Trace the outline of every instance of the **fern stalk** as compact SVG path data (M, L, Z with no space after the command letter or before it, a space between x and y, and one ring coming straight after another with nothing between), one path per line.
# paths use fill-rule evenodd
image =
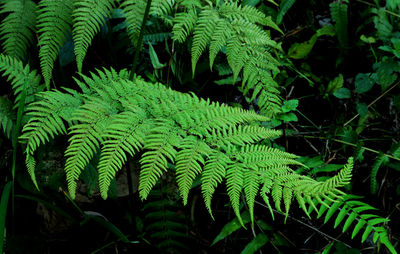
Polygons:
M139 57L139 54L141 50L143 41L144 33L144 28L146 24L148 17L152 1L153 0L148 0L143 18L142 24L140 30L139 37L136 44L136 49L133 62L129 79L132 80L136 71L138 61Z

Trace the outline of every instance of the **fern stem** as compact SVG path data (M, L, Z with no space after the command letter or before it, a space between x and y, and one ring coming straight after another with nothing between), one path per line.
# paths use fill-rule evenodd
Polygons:
M356 0L356 1L367 5L377 8L379 7L375 5L366 1L360 0ZM398 18L400 18L400 15L394 12L384 9L385 12Z
M374 104L383 97L390 91L397 86L400 82L397 82L384 92L382 94L369 104L368 104L367 108L371 107ZM358 114L356 114L356 115L346 122L343 126L344 127L346 126L354 120L360 115Z
M331 139L331 140L336 142L351 146L356 147L360 147L356 144L352 143L338 139L334 138ZM372 152L378 154L382 153L381 152L364 146L360 146L367 151ZM383 155L394 160L400 161L400 158L390 155L391 154L384 153ZM302 136L305 138L310 138L323 139L327 139L326 137L322 137L308 136Z
M290 219L298 223L311 229L319 234L323 235L324 236L333 241L343 243L346 247L351 248L353 248L352 247L345 243L327 234L312 226L304 222L282 212L280 212L274 209L272 209L274 212L283 216L287 216ZM255 201L255 204L257 204L263 207L268 208L267 206L262 203Z
M137 66L139 57L139 54L141 50L143 41L144 33L144 28L146 24L148 17L151 5L152 0L148 0L143 18L142 24L140 30L139 37L136 44L136 49L133 62L129 79L132 80L136 71Z

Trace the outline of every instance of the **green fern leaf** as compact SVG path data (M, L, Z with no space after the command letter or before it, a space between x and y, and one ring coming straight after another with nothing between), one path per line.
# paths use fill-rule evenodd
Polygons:
M333 2L329 5L330 7L330 11L332 19L335 21L335 28L338 39L340 46L344 48L348 46L348 22L347 11L348 7L346 3L339 1L337 2Z
M225 177L226 171L227 166L231 163L229 158L224 153L220 152L213 152L209 157L204 167L201 179L202 185L201 183L202 192L206 207L212 217L211 204L211 199L213 195L218 184L222 182L223 178Z
M372 165L370 177L370 188L371 194L376 194L378 190L377 173L381 166L389 162L389 161L388 157L381 153L375 161L373 165Z
M69 134L72 135L69 141L69 145L65 152L66 160L65 168L68 184L68 189L72 198L75 198L75 194L77 183L76 183L82 170L92 158L97 148L103 140L103 135L110 121L110 117L116 113L116 110L103 100L94 98L81 106L79 110L77 110L71 120L74 121L80 121L80 123L72 126L70 128Z
M10 81L15 97L14 108L17 108L23 91L26 93L25 103L28 103L34 101L34 95L38 92L43 91L43 86L40 85L40 77L35 70L31 71L28 65L24 66L23 63L15 58L1 54L0 55L0 71L2 72L2 76L7 77L7 81Z
M31 0L7 0L3 2L0 13L9 13L7 17L2 20L0 27L0 36L2 41L2 45L5 54L19 59L24 60L27 54L27 50L34 40L34 36L36 20L36 4Z
M120 7L121 7L126 17L126 21L128 25L127 30L129 37L133 43L136 43L141 27L145 11L146 5L146 1L144 0L127 0L122 2Z
M100 1L94 0L81 0L79 1L74 1L73 20L73 29L72 33L74 42L74 50L76 57L78 71L82 73L82 65L86 52L92 41L94 37L100 30L101 26L105 25L106 19L110 18L112 8L114 8L114 0L104 0Z
M38 191L39 189L36 179L35 172L36 162L32 155L27 155L26 158L26 163L28 172L32 180L32 181L37 189Z
M7 138L11 139L11 135L13 128L15 124L16 116L14 110L13 112L12 102L6 97L0 97L0 126L7 137Z
M73 0L41 0L38 6L38 10L37 25L39 37L39 55L42 72L47 89L49 89L50 81L54 64L60 49L67 40L69 35L71 32L73 4Z
M113 117L113 118L104 135L103 146L99 163L98 162L99 182L100 192L103 198L106 199L108 190L112 180L115 176L117 171L123 166L123 163L127 161L126 153L132 156L143 147L144 142L144 138L146 131L150 126L144 122L146 116L144 112L136 112L136 114L129 112L123 112Z
M146 199L151 190L161 176L167 169L167 159L174 163L177 151L174 147L178 146L180 142L180 135L173 127L169 121L163 122L165 123L160 122L152 129L150 134L147 137L144 149L149 150L144 153L140 162L142 166L141 169L139 181L139 194L142 199Z
M213 64L215 59L217 55L222 49L226 44L229 37L230 38L231 37L233 32L230 23L228 22L224 19L219 19L215 27L214 32L212 36L209 48L210 69L212 69Z
M195 9L191 9L187 12L184 12L176 14L174 18L173 23L174 23L172 33L173 31L173 39L181 43L183 43L192 31L197 21L197 13Z
M189 191L196 176L202 172L202 167L201 165L205 163L205 161L202 155L206 156L210 153L211 149L207 144L198 139L193 136L187 136L182 142L179 147L181 150L177 153L176 160L176 179L183 201L184 205L186 205Z
M226 181L228 196L229 196L232 207L240 223L244 226L243 223L242 219L240 215L240 196L243 186L243 176L244 170L243 166L239 163L234 163L230 165L229 165L226 171Z
M283 18L285 15L294 4L297 1L295 0L282 0L280 4L280 9L277 15L276 20L276 24L278 24L278 25L282 23Z
M207 8L201 12L197 21L193 39L192 47L191 51L192 57L192 71L193 75L194 75L197 62L211 40L213 33L213 31L218 21L218 14L216 10L212 8Z
M243 182L244 192L249 211L251 222L254 223L254 207L255 199L259 191L260 187L260 179L258 171L254 168L247 168L249 169L245 171L243 175Z

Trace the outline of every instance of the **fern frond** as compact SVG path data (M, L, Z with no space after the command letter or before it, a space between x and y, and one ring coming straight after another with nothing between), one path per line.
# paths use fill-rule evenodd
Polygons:
M248 21L252 23L258 23L266 26L267 18L264 13L263 13L256 8L253 7L249 5L239 5L238 2L224 2L223 4L219 6L219 13L224 17L231 20L239 20L243 19Z
M67 133L64 121L69 121L76 108L81 104L81 100L71 94L58 91L46 91L48 92L38 94L40 100L29 105L27 111L28 111L27 115L31 117L27 124L24 125L20 138L26 145L26 154L30 156L34 154L34 153L40 145L45 143L57 135Z
M105 25L106 19L110 18L112 8L114 8L114 0L104 0L100 1L94 0L81 0L79 1L74 1L73 20L74 21L72 34L74 42L74 50L76 57L78 71L82 73L82 65L86 52L92 41L94 37L100 30L101 26Z
M147 137L145 144L144 149L149 150L144 153L140 162L142 166L141 169L139 183L139 194L142 199L146 199L151 190L161 176L167 169L167 159L174 163L177 152L175 148L181 142L179 135L170 123L166 122L163 123L159 122L155 127L151 129L151 133Z
M71 120L74 121L79 121L80 123L71 126L68 134L72 135L69 141L69 145L65 152L66 160L65 168L69 192L72 198L75 198L75 193L77 184L76 182L79 178L81 172L91 159L103 140L103 135L110 121L112 115L116 114L116 111L109 103L97 98L93 98L80 107L74 114Z
M27 53L27 49L34 39L34 35L36 20L36 5L34 1L30 0L7 0L3 2L0 13L10 13L2 21L0 27L0 36L2 41L2 45L5 54L23 60L25 59Z
M126 17L126 21L128 25L127 28L127 34L128 32L129 37L133 43L136 43L141 27L145 11L146 5L146 1L144 0L127 0L122 2L120 7L121 7Z
M175 0L153 0L150 9L150 14L153 15L166 19L168 15L171 15L173 8L175 4Z
M226 181L228 196L229 196L232 207L240 223L243 225L243 223L242 219L240 215L240 196L243 186L243 180L244 168L242 164L235 162L233 164L229 165L226 171Z
M197 13L195 9L191 9L187 12L184 12L176 14L173 20L173 24L174 22L172 33L173 31L173 39L181 43L183 43L192 31L197 21Z
M258 193L259 193L260 183L260 179L258 170L254 167L254 168L249 167L251 168L246 169L243 175L243 181L244 193L248 207L251 221L254 222L254 207L255 199Z
M226 44L228 39L232 36L233 31L232 30L231 24L224 19L219 19L215 27L214 33L213 33L209 48L210 69L212 69L213 64L216 56L222 49Z
M32 180L32 181L37 189L39 190L39 189L36 178L35 173L36 162L33 156L32 155L28 155L27 154L26 159L27 170Z
M335 21L335 28L339 43L341 47L347 47L348 45L348 16L347 11L348 7L346 3L339 1L338 2L334 2L330 3L330 11L333 21Z
M123 166L123 163L127 161L126 153L132 156L143 147L144 139L146 131L151 125L144 123L144 121L146 116L137 112L135 114L131 112L122 112L114 117L107 129L104 135L105 139L103 145L100 160L98 164L99 180L100 193L104 199L106 199L108 190L112 180L115 176L116 172Z
M180 151L176 154L176 179L179 189L181 196L182 196L184 205L186 205L189 191L196 176L202 172L202 166L205 162L203 155L206 156L210 153L211 149L207 144L193 136L187 136L181 143L179 147Z
M383 165L389 162L389 160L387 156L381 153L378 157L373 164L371 169L370 180L370 188L371 194L376 194L378 190L378 186L377 177L378 171L382 165Z
M355 225L352 231L351 238L353 238L360 232L364 231L361 237L361 242L364 242L371 233L372 237L374 243L379 242L385 245L391 253L398 253L390 242L384 224L390 220L371 213L372 210L377 210L377 209L360 201L354 199L360 198L359 197L351 195L345 195L340 199L330 203L330 207L322 206L318 210L318 218L322 217L325 213L325 217L324 224L330 220L337 211L339 211L336 215L334 226L335 228L344 222L342 232L346 232L353 223Z
M218 21L218 14L216 10L212 8L207 8L202 11L199 15L194 32L192 47L191 51L192 59L192 72L194 76L196 64L202 54L206 48L207 45L211 40L213 33L213 31Z
M60 49L67 40L69 35L71 32L73 4L73 0L43 0L39 2L38 9L37 25L39 37L39 55L42 72L47 89L49 89L50 80L52 76L52 72L55 60L56 60Z
M212 195L213 195L218 184L222 182L223 178L225 177L226 171L227 166L232 163L228 157L224 153L220 152L213 152L209 157L204 167L201 179L202 185L201 183L202 192L206 207L212 217L211 202Z
M12 102L6 97L0 97L0 126L7 138L11 139L11 136L13 128L15 124L16 117L15 113L13 109Z

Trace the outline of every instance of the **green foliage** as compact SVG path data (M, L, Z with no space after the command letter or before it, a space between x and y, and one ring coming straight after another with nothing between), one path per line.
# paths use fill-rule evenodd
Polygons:
M207 209L211 212L211 199L217 186L225 178L228 192L234 212L240 218L239 208L241 192L244 192L252 219L255 196L260 192L266 201L270 194L278 210L283 199L287 214L294 196L306 213L306 202L313 206L313 198L322 203L321 197L338 197L342 192L336 189L349 182L352 165L351 161L337 176L323 183L315 181L308 177L299 175L289 168L289 164L299 164L293 159L297 156L258 143L278 136L281 132L260 127L255 123L268 119L253 112L209 102L190 95L183 94L170 90L159 84L150 84L139 79L133 82L126 79L127 73L123 71L118 74L113 70L106 70L90 77L82 76L84 82L76 80L84 93L68 89L63 93L56 90L40 93L40 99L29 107L30 120L24 127L21 138L26 144L27 159L32 164L31 159L37 147L56 135L66 133L66 122L69 128L69 145L65 153L66 159L65 171L71 196L75 197L77 182L82 170L100 148L100 161L98 165L100 190L103 198L107 197L110 182L117 172L127 160L127 154L132 156L143 149L138 191L141 198L146 199L152 189L160 178L168 169L168 161L177 164L176 176L181 195L186 203L188 193L195 177L201 174L202 190Z
M0 27L0 36L2 41L2 45L5 54L24 60L27 54L28 47L33 43L36 20L36 5L34 1L30 0L7 0L2 2L2 4L0 13L8 13L7 17L2 20Z
M383 225L389 220L369 212L377 209L360 201L356 200L358 197L351 195L345 195L341 201L337 201L334 203L329 202L329 207L321 205L318 211L318 218L325 216L324 223L327 223L330 218L337 212L334 224L335 229L339 225L344 223L342 230L343 233L348 230L353 223L355 225L352 231L351 238L354 238L358 233L363 231L361 238L361 242L364 242L371 233L374 244L378 242L385 245L389 249L391 253L397 253L393 245L390 242L386 230Z
M348 47L348 7L345 1L335 1L330 4L330 11L333 21L335 21L335 28L339 43L340 46L344 48Z
M187 228L185 225L185 215L179 212L181 208L179 203L172 199L167 197L168 193L166 192L167 188L163 188L160 190L155 189L149 196L149 200L144 204L143 209L145 213L144 220L144 237L148 237L159 250L164 253L186 253L190 248L189 242L191 237L187 233Z
M81 1L74 1L74 9L72 14L74 23L73 28L72 35L75 43L74 48L74 52L75 52L78 70L80 73L82 70L82 64L88 48L92 41L95 34L99 32L101 26L105 25L106 19L111 16L111 10L114 6L114 0L104 0L100 1L94 0L83 0Z
M268 26L281 31L271 19L255 8L248 5L243 6L230 2L223 2L215 6L209 5L203 7L197 15L195 7L188 8L187 12L179 14L174 18L173 37L176 41L181 42L193 31L193 39L191 51L192 59L192 70L195 74L196 64L208 46L211 70L218 53L222 51L226 54L229 65L233 72L233 80L236 80L242 70L242 88L245 95L252 89L251 101L257 99L257 104L265 115L272 116L279 112L279 107L282 103L277 89L278 85L272 78L272 74L279 71L277 67L279 64L271 55L271 50L280 50L280 45L271 39L268 33L262 29L262 26Z
M73 1L69 0L43 0L39 2L38 9L37 25L39 36L39 56L41 64L42 73L47 89L49 89L50 80L51 80L54 63L58 55L60 48L63 47L72 31L72 19Z

